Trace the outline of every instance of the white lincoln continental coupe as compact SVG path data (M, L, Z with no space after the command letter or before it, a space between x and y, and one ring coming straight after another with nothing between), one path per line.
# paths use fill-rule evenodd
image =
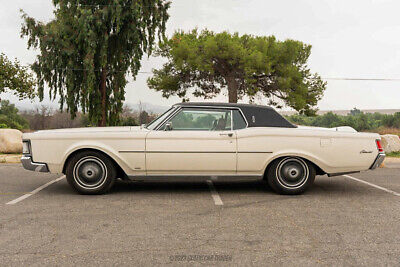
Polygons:
M374 169L382 163L385 157L378 134L370 133L359 133L350 127L324 128L297 126L293 125L270 107L244 104L210 103L178 103L148 125L139 127L115 127L49 130L23 134L23 151L22 164L28 170L65 174L70 185L80 193L87 194L101 194L109 190L117 178L142 181L151 180L181 179L186 180L214 178L218 180L235 179L265 179L274 191L281 194L298 194L304 192L314 181L316 175L325 175L332 176Z

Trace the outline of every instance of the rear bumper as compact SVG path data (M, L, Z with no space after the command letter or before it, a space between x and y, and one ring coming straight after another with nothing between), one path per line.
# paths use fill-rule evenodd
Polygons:
M49 172L49 170L46 163L36 163L32 161L32 157L30 156L22 156L21 158L21 162L24 168L31 171L42 172Z
M380 166L383 162L385 158L385 153L379 153L374 162L371 166L370 168L371 170L375 169Z

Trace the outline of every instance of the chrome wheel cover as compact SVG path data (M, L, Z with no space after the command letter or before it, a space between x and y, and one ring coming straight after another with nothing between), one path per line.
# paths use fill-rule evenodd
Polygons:
M280 185L288 189L295 189L299 188L304 185L307 181L309 176L309 170L308 166L305 161L299 158L288 157L282 160L278 165L276 169L276 174L277 180Z
M107 172L107 168L104 162L98 158L93 156L88 156L80 159L75 165L73 171L73 177L76 183L80 186L86 189L96 189L102 186L106 182Z

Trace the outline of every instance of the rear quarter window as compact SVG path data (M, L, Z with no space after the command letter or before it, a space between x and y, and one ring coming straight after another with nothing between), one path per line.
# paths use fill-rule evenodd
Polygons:
M237 109L233 110L233 130L237 130L246 128L247 126L246 122L239 110L235 110Z

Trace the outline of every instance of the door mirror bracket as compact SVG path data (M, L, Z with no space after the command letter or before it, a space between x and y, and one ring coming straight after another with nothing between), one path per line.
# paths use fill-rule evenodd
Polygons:
M164 131L171 131L172 129L172 123L171 122L167 122L165 125L165 127Z

